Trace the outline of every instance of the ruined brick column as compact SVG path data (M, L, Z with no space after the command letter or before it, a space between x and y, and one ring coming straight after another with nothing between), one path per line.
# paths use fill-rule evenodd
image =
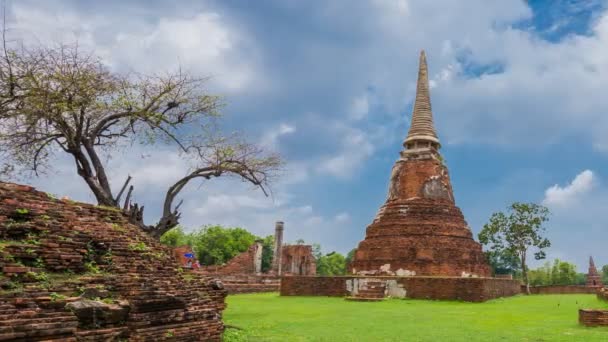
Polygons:
M257 275L261 275L262 271L262 265L263 245L263 241L261 240L256 240L255 244L254 263L254 273Z
M276 275L281 275L282 253L282 245L284 225L283 221L277 221L275 225L274 246L274 250L272 266L272 270Z
M590 257L589 264L589 268L587 276L586 285L590 287L603 287L602 279L597 270L592 257Z
M411 276L415 275L436 276L490 276L490 270L480 244L475 241L460 209L456 206L447 168L439 152L441 145L434 127L430 97L426 59L424 51L420 55L420 63L416 95L409 132L403 144L404 148L394 166L390 179L388 197L385 204L381 207L372 223L367 227L365 239L360 242L351 265L351 273L363 275L388 275Z

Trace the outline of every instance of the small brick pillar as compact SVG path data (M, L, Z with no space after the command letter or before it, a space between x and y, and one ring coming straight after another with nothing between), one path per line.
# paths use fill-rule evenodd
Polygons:
M274 246L274 251L273 258L272 269L276 275L281 275L282 253L282 245L284 225L283 221L277 221L275 225Z

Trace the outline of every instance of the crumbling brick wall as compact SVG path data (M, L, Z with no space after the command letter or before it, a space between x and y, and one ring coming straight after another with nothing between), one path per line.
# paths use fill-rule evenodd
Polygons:
M71 341L142 340L220 341L223 330L221 313L224 309L226 292L219 283L212 278L186 271L177 266L171 249L162 245L129 222L118 210L53 198L30 187L0 182L0 266L2 270L0 281L0 340L20 340L25 341L44 340Z
M256 264L257 262L261 263L261 260L256 260L262 249L262 243L256 242L249 247L245 252L240 253L223 265L217 265L201 266L200 271L204 273L218 275L218 276L225 275L235 275L239 274L246 275L251 275L256 274Z
M282 260L281 275L316 275L316 264L311 245L284 245L282 249L282 255L281 262Z
M520 282L516 280L489 278L430 277L370 277L352 276L330 277L310 277L295 276L291 277L283 277L281 281L281 295L290 296L348 296L353 295L352 282L355 279L361 282L371 278L375 281L394 282L405 298L420 299L453 300L461 300L475 302L479 302L501 297L512 296L520 293Z
M608 310L590 309L579 309L579 323L585 326L591 327L604 326L608 326Z
M530 294L596 294L596 288L594 288L582 285L550 285L546 286L530 286ZM521 289L522 293L526 293L526 286L522 285Z

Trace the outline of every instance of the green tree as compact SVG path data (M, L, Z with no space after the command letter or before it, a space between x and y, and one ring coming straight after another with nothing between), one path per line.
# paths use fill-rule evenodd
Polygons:
M608 285L608 265L604 265L602 268L602 280L604 284Z
M552 284L552 268L551 263L547 261L540 267L536 269L529 270L528 276L530 285L535 286L543 286Z
M345 257L339 253L336 252L332 252L320 257L316 259L317 267L317 274L323 276L342 275L346 274Z
M177 226L166 232L160 237L160 242L168 246L177 247L190 244L190 235L183 232L182 226Z
M215 226L206 226L199 230L191 234L191 243L194 250L200 263L204 265L216 265L225 263L240 253L245 251L256 241L257 237L248 231L242 228L227 228L217 225Z
M487 246L491 249L489 250L516 255L519 259L524 283L526 284L528 294L530 294L527 264L527 257L528 251L532 248L536 248L534 255L535 259L540 260L546 257L544 249L550 247L551 244L549 240L543 236L546 230L543 224L548 220L549 211L546 207L532 203L523 203L515 202L507 208L507 213L499 212L492 214L489 221L478 235L480 242Z
M351 270L350 265L352 262L357 249L355 248L348 252L345 258L345 263L346 273L351 273Z
M73 161L74 174L81 178L97 200L98 204L122 209L132 222L157 238L180 223L180 203L174 203L183 189L193 181L202 181L224 176L232 176L253 184L265 193L270 180L280 168L281 160L277 155L265 153L261 147L243 141L239 135L224 136L218 132L217 121L222 103L219 97L206 93L206 77L200 77L181 71L144 75L123 74L112 71L101 59L90 53L79 50L78 45L48 46L16 43L6 38L4 30L0 58L0 170L3 174L11 171L37 175L53 167L57 155L63 154ZM152 148L161 145L172 146L189 165L183 176L166 189L158 224L144 225L143 206L131 202L133 189L130 176L123 180L121 186L116 187L117 180L107 161L121 149L137 144Z
M551 285L571 285L575 284L577 280L577 276L576 267L574 264L556 259L555 259L553 264L551 277L552 281Z
M506 250L492 250L484 252L486 256L490 265L493 275L500 274L507 274L516 275L516 274L520 267L520 261L516 254L512 254Z
M584 273L578 273L577 272L576 277L575 285L586 285L587 275Z
M262 266L262 272L268 272L272 267L272 262L274 251L274 236L272 235L268 235L263 239Z

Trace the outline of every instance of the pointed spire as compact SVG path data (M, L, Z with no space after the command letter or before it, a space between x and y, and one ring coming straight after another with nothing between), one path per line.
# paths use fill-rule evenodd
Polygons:
M414 141L425 141L435 143L439 145L439 141L434 127L430 97L428 74L428 70L425 52L423 49L420 54L419 67L416 95L410 128L406 139L404 143L404 146Z
M594 268L595 269L594 261L592 256L590 256L589 266L591 270L591 268Z

